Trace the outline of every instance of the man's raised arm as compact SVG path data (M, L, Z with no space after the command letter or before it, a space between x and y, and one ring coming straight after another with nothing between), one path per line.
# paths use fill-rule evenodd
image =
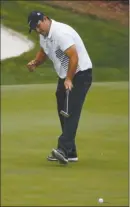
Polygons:
M41 47L38 53L37 52L35 59L31 60L27 65L27 69L28 68L30 72L33 72L35 68L43 63L47 58L47 56L42 48Z

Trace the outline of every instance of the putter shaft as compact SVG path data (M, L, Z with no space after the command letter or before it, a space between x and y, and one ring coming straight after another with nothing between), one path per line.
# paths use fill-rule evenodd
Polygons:
M66 90L66 111L62 110L61 109L60 114L67 118L69 117L68 111L68 107L69 97L69 90Z

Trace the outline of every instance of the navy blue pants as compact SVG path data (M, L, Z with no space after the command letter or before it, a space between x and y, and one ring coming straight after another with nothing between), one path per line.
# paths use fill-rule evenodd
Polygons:
M72 152L70 151L76 151L76 147L75 140L77 129L80 117L83 104L85 100L86 95L91 85L92 81L92 69L87 69L89 70L81 71L80 71L74 76L73 81L73 87L69 94L69 96L68 111L70 115L68 118L63 117L60 113L61 110L65 110L66 94L66 93L64 85L64 79L59 78L56 94L57 102L57 108L60 121L62 130L62 134L60 136L58 140L58 148L62 149L67 154Z

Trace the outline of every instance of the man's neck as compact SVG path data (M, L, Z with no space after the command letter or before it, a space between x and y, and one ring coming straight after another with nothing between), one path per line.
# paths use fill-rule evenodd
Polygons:
M50 18L48 21L48 30L45 35L41 34L45 37L43 38L47 38L49 34L52 22L52 20Z

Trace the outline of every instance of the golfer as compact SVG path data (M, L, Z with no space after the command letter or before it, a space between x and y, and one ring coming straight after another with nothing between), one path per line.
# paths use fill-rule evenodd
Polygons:
M53 62L54 68L59 78L56 92L57 106L58 113L61 125L62 132L58 139L57 148L52 150L51 154L47 157L49 161L56 161L58 160L60 164L66 164L70 161L78 161L77 149L75 139L78 125L84 101L92 82L92 63L82 40L78 34L73 28L68 25L56 21L50 18L43 13L39 11L33 11L29 14L28 18L29 32L33 30L39 34L40 40L40 47L39 51L34 59L27 64L27 66L30 72L34 71L36 67L43 63L48 58ZM68 115L65 117L61 111ZM67 111L66 113L66 107L68 107Z

